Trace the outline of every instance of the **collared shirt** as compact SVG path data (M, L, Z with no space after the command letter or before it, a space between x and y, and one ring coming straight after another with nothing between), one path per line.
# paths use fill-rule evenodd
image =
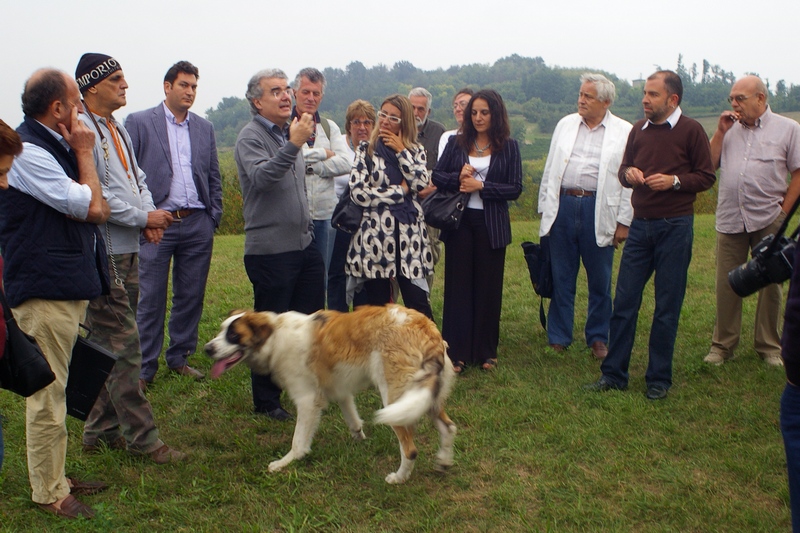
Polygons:
M756 121L754 127L749 127L738 121L727 131L723 139L720 164L720 177L716 218L716 229L721 233L729 234L758 231L768 226L778 217L787 188L787 176L800 167L800 124L793 120L774 114L769 107Z
M596 191L600 166L600 159L608 115L608 110L601 123L591 129L582 118L577 135L569 161L564 171L561 187L568 189L582 189L588 191Z
M8 185L32 197L46 205L60 212L80 220L85 220L88 215L92 194L90 187L76 182L68 176L52 155L39 146L27 142L23 144L23 152L14 158L14 163L8 174ZM43 125L69 152L71 148L60 134Z
M288 141L289 131L289 126L287 122L282 128L268 119L259 114L254 117L256 121L260 122L266 126L269 133L281 147L285 146Z
M673 129L682 115L682 109L678 106L662 125L667 123L671 129ZM650 124L657 125L648 119L642 126L641 129L645 130Z
M162 104L165 114L173 174L169 195L163 203L162 207L167 210L172 211L188 208L195 209L206 209L199 197L193 177L191 155L191 145L189 127L190 116L187 112L187 118L179 124L174 115L164 102Z

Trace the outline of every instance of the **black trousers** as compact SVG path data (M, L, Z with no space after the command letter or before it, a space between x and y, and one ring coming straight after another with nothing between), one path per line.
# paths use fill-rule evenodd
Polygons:
M458 230L447 232L445 243L445 282L442 333L449 346L448 353L453 361L462 361L469 365L478 365L497 357L504 273L505 247L498 249L491 248L483 210L466 209Z
M256 311L270 311L279 313L291 310L309 314L324 308L325 293L324 282L324 264L322 256L315 246L309 245L306 250L267 255L244 255L245 269L254 289L254 307ZM252 392L255 410L259 412L268 412L280 407L280 397L281 389L273 383L269 376L251 373Z
M432 320L433 320L432 312L427 293L422 289L414 284L407 278L398 275L397 280L403 300L403 304L407 307L419 311ZM391 302L391 285L389 279L371 279L366 282L364 286L367 296L367 304L381 306Z

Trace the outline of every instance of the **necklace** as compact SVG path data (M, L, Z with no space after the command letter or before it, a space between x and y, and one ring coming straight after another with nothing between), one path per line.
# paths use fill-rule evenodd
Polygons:
M474 144L478 157L482 156L485 151L490 148L491 144L491 142L490 141L487 145L482 148L479 147L477 143L477 139L476 141L475 139Z

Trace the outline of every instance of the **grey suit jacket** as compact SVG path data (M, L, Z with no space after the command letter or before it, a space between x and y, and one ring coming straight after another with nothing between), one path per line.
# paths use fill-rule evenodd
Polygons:
M147 182L156 207L160 207L169 194L173 172L164 108L160 102L156 107L129 115L124 124L131 138L136 157L140 166L147 176ZM222 188L213 125L202 117L190 112L189 131L191 145L192 173L199 197L218 228L222 215Z

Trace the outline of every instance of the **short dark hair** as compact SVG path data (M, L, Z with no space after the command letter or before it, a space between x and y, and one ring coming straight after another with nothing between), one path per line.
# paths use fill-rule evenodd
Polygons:
M173 84L177 78L179 73L183 73L194 76L199 79L199 72L198 68L188 61L179 61L171 66L165 75L164 81Z
M477 132L472 122L472 111L473 103L478 99L482 99L487 102L491 118L488 134L493 151L500 151L510 136L510 129L507 111L502 98L499 93L491 89L476 91L465 109L461 129L462 134L457 136L458 143L468 154L477 137Z
M33 118L41 118L46 114L51 104L55 101L65 101L67 97L68 86L66 80L66 74L56 69L46 69L36 73L27 80L25 84L22 96L22 110L24 114Z
M453 101L454 103L456 97L461 94L467 95L471 97L474 95L474 90L468 87L465 87L459 90L454 94Z
M19 155L22 151L23 147L21 139L18 133L5 123L4 121L0 120L0 156L14 156Z
M678 97L678 106L682 102L683 88L682 81L679 75L670 70L658 70L647 78L649 80L653 80L658 78L662 78L669 96L675 93Z

